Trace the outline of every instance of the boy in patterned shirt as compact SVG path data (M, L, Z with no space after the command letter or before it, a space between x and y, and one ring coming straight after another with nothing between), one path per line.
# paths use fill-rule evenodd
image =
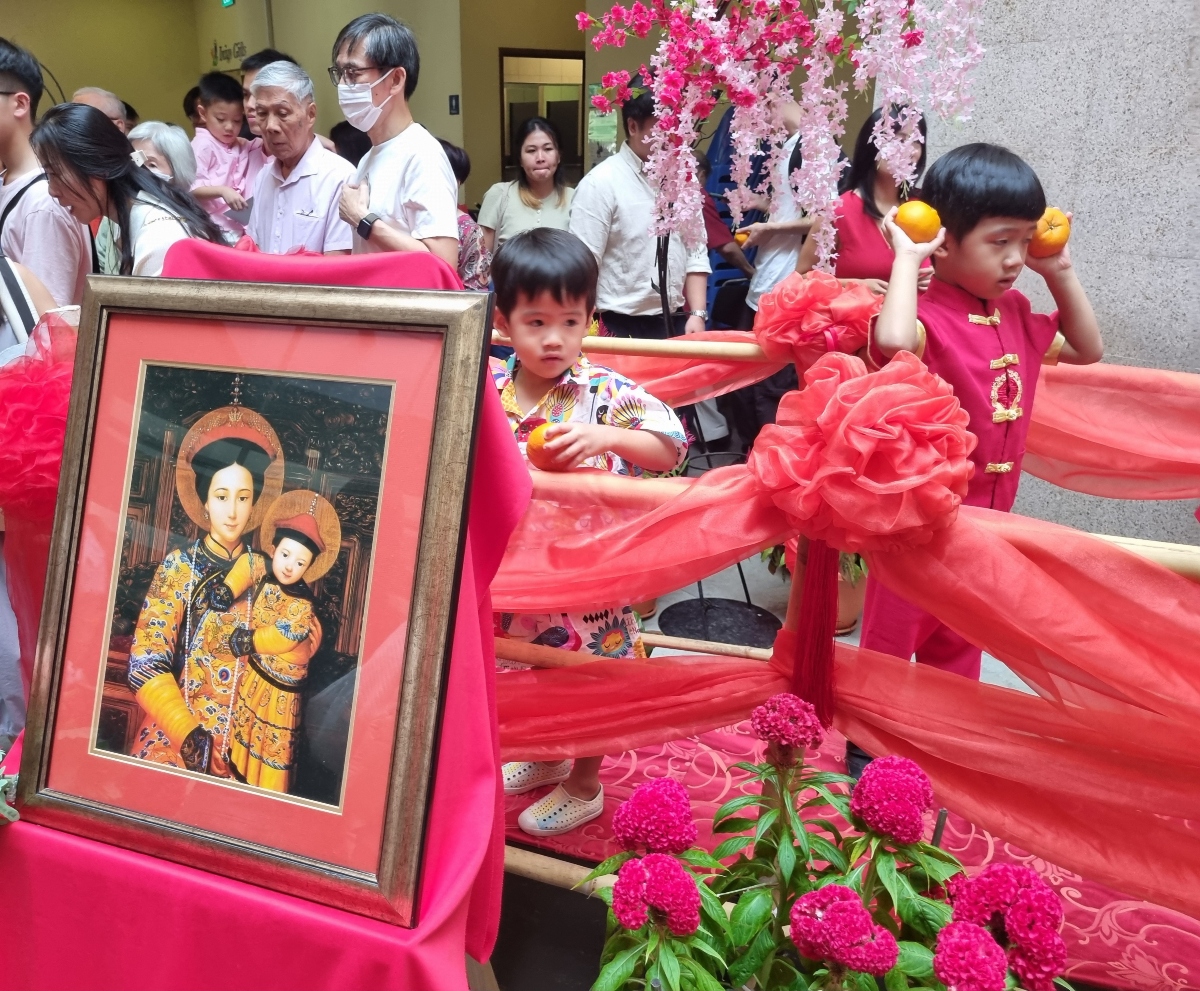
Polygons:
M491 269L496 293L495 327L515 349L507 363L491 358L491 373L522 454L532 429L549 421L545 450L563 470L583 466L630 476L671 471L682 464L688 447L683 429L672 409L614 371L591 363L580 350L595 306L598 271L594 255L573 233L551 228L538 228L510 238L496 255ZM524 811L518 820L521 828L532 835L558 835L599 817L604 805L599 775L602 756L552 762L513 762L503 766L505 794L519 794L549 783L557 787ZM584 613L496 614L496 635L610 658L645 657L633 608L625 604L598 606Z

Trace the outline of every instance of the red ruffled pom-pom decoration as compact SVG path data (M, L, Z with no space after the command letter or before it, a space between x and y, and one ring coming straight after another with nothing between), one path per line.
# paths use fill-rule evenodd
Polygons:
M0 509L8 516L29 519L50 519L54 513L61 467L73 371L76 332L59 314L48 312L34 330L27 354L0 368L0 491Z
M828 352L854 353L866 345L870 322L882 306L882 299L859 282L843 287L837 279L826 273L813 271L805 274L793 273L760 298L753 330L759 344L770 359L794 361L800 369L806 368Z

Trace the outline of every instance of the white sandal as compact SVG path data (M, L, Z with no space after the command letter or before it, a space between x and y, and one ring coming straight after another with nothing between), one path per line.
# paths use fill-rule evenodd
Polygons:
M519 816L518 823L522 830L533 836L554 836L569 832L599 817L604 811L604 794L602 785L595 797L589 801L572 797L560 783L554 790L537 802L525 809Z
M515 762L505 763L502 767L502 772L505 795L521 794L543 785L556 784L567 779L571 770L572 762L569 758L556 762Z

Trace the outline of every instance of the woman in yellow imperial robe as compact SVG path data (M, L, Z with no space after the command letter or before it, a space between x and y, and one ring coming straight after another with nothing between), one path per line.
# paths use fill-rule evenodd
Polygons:
M249 614L249 602L234 603L228 611L215 611L210 604L210 591L246 550L244 535L257 528L281 490L285 468L282 449L274 430L258 413L235 404L207 413L187 432L176 465L176 490L185 512L205 533L200 538L170 552L155 573L137 622L130 657L128 681L146 715L132 747L132 755L152 762L229 778L227 741L235 685L243 661L228 652L229 635Z

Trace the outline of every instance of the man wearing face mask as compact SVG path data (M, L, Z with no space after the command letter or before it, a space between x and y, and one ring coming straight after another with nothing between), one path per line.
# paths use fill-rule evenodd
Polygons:
M347 121L370 136L373 148L362 158L354 180L343 187L339 206L341 218L354 229L353 252L400 251L429 251L457 270L458 254L457 182L438 140L413 119L408 102L416 87L420 58L411 30L387 14L371 13L357 18L341 30L333 47L334 64L328 72L338 89L339 103Z

